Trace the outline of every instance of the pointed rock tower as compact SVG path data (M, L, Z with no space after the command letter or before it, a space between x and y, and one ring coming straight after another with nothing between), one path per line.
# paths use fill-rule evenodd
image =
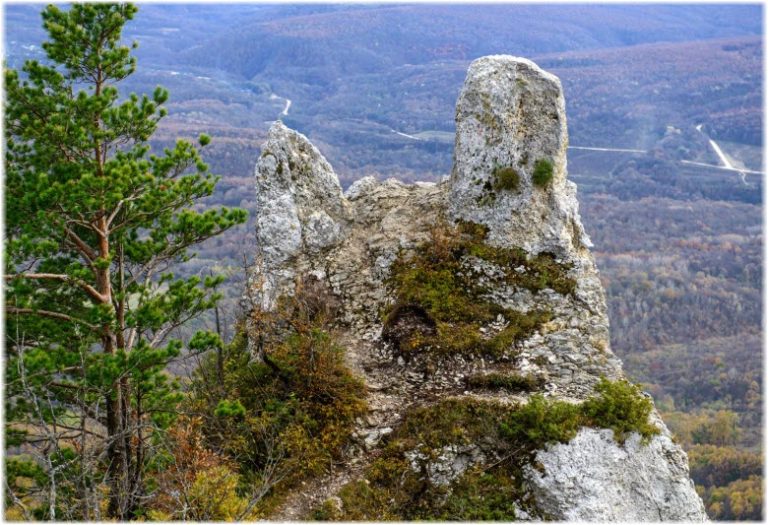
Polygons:
M566 153L568 142L564 101L560 81L528 60L509 56L488 56L472 62L458 101L453 172L445 182L408 185L392 180L381 182L369 177L357 181L343 194L334 170L307 138L277 122L271 129L256 169L258 257L249 277L249 295L253 309L273 309L280 297L296 293L297 283L311 278L324 284L338 309L335 325L348 367L367 385L369 413L356 421L341 465L291 492L272 519L301 519L311 515L341 520L420 519L520 519L656 521L706 520L704 508L689 477L686 454L675 443L647 397L623 381L622 365L611 351L605 297L578 212L575 184L567 180Z

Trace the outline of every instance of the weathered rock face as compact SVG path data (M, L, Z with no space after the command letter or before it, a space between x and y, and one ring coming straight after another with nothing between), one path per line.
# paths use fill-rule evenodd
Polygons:
M543 466L544 474L533 468L528 469L529 479L539 508L555 519L569 521L700 521L705 517L700 498L691 488L688 473L687 457L666 433L647 444L641 443L640 436L634 433L623 446L617 445L610 430L600 430L585 428L568 444L559 444L537 453L536 460Z
M348 365L368 384L370 413L355 431L360 445L350 452L349 464L357 466L321 483L327 488L317 494L299 494L273 517L285 519L302 518L309 502L334 497L341 484L363 474L362 466L410 410L446 397L511 404L524 403L531 393L469 389L467 379L474 375L513 371L542 379L538 391L551 398L579 402L592 394L599 377L622 378L621 363L610 350L605 298L578 213L575 184L566 180L567 133L561 82L528 60L507 56L478 58L471 66L457 105L454 165L450 178L442 182L407 185L392 179L382 183L368 176L356 182L343 194L333 169L306 137L275 123L257 165L258 214L256 218L259 256L249 278L249 295L255 306L270 309L278 295L293 293L296 279L311 275L326 283L341 305L338 321ZM439 221L475 223L487 228L487 244L499 248L522 248L529 258L546 255L576 284L571 292L513 285L497 276L513 273L524 276L528 268L500 268L496 262L468 256L460 260L462 271L483 281L484 298L505 312L548 312L547 321L492 355L399 353L382 335L383 313L393 302L392 277L393 263L433 239L432 232ZM689 478L685 453L671 441L659 418L662 434L641 445L636 434L620 446L601 430L582 429L573 441L536 452L539 469L526 469L527 484L539 507L517 515L575 520L703 520L707 516ZM472 466L494 459L493 452L465 442L448 445L425 470L433 485L446 486ZM499 332L509 322L503 316L480 327L481 337ZM405 456L415 463L429 460L416 448Z
M304 258L311 257L338 242L342 235L342 229L349 216L348 204L343 198L338 178L330 165L318 150L303 135L284 126L281 121L277 121L270 129L267 142L263 147L256 171L256 204L259 211L256 222L258 244L261 249L261 263L266 270L261 274L267 281L257 288L260 302L267 308L274 299L274 292L279 289L282 293L292 286L296 267Z
M564 100L560 80L527 60L509 56L489 56L473 61L458 100L456 114L456 138L453 169L449 186L449 209L452 216L489 225L491 243L519 246L534 254L544 251L551 251L562 257L578 257L583 248L591 244L581 225L575 193L575 184L566 180L566 151L568 142ZM497 190L494 172L511 167L519 176L519 188L515 191ZM538 187L531 181L536 165L544 162L552 165L552 180L544 187Z

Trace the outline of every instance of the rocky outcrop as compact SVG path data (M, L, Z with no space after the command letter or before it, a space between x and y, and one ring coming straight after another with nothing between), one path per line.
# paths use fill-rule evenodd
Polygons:
M552 518L563 521L628 521L632 522L683 521L700 521L705 517L700 498L692 488L688 475L687 457L666 432L647 443L642 443L639 435L633 434L622 446L616 443L611 430L597 430L585 427L569 443L556 445L537 453L536 460L543 469L543 473L533 468L528 468L529 480L539 508Z
M266 280L258 286L252 285L263 307L268 308L275 298L276 289L285 294L293 284L296 269L302 265L302 260L313 256L338 243L343 234L342 230L349 217L349 205L343 197L338 178L325 158L303 135L284 126L282 122L278 121L270 128L267 142L263 146L256 170L256 205L259 212L256 218L256 233L260 254L259 263L263 270L259 276Z
M257 166L257 233L259 256L249 275L249 296L255 308L272 308L278 295L293 293L297 281L310 276L325 283L340 305L338 324L348 364L368 385L370 414L355 429L358 446L352 449L347 462L355 467L321 483L336 490L345 482L366 473L361 466L375 456L409 411L449 397L513 406L525 402L533 392L577 403L593 394L600 377L622 378L621 363L610 350L608 320L604 295L579 215L575 184L567 180L566 151L568 140L562 91L559 80L527 60L508 56L490 56L472 62L457 105L454 165L450 178L439 183L404 184L395 180L380 182L368 176L356 182L343 194L332 168L307 138L278 122L273 125ZM644 444L636 433L622 445L614 442L606 430L582 429L569 444L548 445L535 453L536 468L526 468L526 512L521 509L517 517L588 520L702 520L707 516L688 476L686 455L672 441L659 418L662 433ZM473 225L489 248L464 254L454 263L455 277L480 282L478 299L499 315L473 326L478 344L494 340L494 352L440 352L440 342L420 347L423 351L405 352L382 332L398 293L393 287L393 268L436 240L438 225ZM419 447L405 454L405 461L422 464L432 485L446 487L474 466L500 460L482 444L450 443L433 453L434 463ZM536 379L534 391L470 387L470 378L511 373ZM415 319L389 332L411 329L432 337L440 320L412 328L431 314L410 304ZM301 518L309 503L292 500L274 518ZM498 254L525 254L512 268L505 265ZM516 322L529 324L517 331L507 330ZM295 498L318 499L306 492ZM326 489L322 497L335 496Z
M587 254L584 248L591 245L579 218L575 184L566 180L566 153L568 142L564 99L559 79L541 69L529 60L508 56L487 56L472 62L458 100L456 114L456 137L453 168L449 188L449 209L452 216L489 225L491 243L519 246L532 253L550 251L562 257L577 258ZM498 189L494 174L505 169L515 170L519 177L518 187L513 191ZM551 163L552 179L547 185L539 187L532 181L536 165Z

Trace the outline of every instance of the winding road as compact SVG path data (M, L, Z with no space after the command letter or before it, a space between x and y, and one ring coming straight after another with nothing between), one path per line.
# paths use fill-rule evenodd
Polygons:
M734 166L730 160L722 150L719 145L702 131L703 124L696 125L696 130L703 134L707 139L710 146L718 157L722 165L717 165L698 162L685 160L679 161L683 164L738 172L744 185L749 185L746 180L746 174L753 174L762 175L762 172ZM606 152L641 153L644 154L648 152L645 150L617 148L590 147L573 146L567 149Z
M714 151L723 165L717 165L685 160L681 160L680 163L693 166L697 166L738 172L741 178L742 184L749 185L746 180L746 174L751 174L762 175L762 172L734 166L730 160L715 141L710 138L702 129L703 125L699 124L694 128L707 138L710 146ZM624 148L591 147L583 146L567 146L571 150L576 150L602 152L609 152L647 154L647 150ZM422 141L423 139L419 137L401 132L394 129L389 129L393 133L417 141ZM286 115L291 103L290 99L286 99L286 107L282 114Z
M279 96L273 93L269 96L270 100L272 100L283 99L285 102L285 106L279 116L287 116L290 108L292 104L292 100L288 98Z

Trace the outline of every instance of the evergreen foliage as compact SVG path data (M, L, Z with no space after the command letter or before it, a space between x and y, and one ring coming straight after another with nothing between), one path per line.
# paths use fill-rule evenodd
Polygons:
M74 4L65 10L51 4L41 14L49 40L43 44L47 62L27 61L21 71L5 70L6 207L5 248L6 411L7 433L37 451L31 461L47 473L34 479L47 497L44 516L49 519L128 519L138 514L146 491L144 475L155 433L171 424L179 397L177 385L164 370L169 361L181 352L184 344L173 336L175 329L214 306L219 296L213 290L222 278L177 278L169 269L193 256L187 249L246 220L244 210L223 208L200 211L193 206L213 192L218 178L211 174L194 144L181 140L161 154L152 154L147 143L164 115L169 92L158 86L151 96L121 96L116 85L135 71L136 59L122 42L122 29L138 10L131 4ZM189 345L199 350L218 344L215 336L199 334ZM108 500L104 515L100 507L101 480L105 481ZM64 466L56 466L61 457L76 450ZM210 137L200 136L200 145L208 144ZM75 464L81 470L64 474ZM71 485L71 495L63 490L65 483Z
M597 395L592 396L580 404L573 404L563 401L551 401L538 394L531 396L528 402L510 415L502 425L503 432L506 436L513 437L525 436L525 439L539 448L547 443L556 442L564 443L570 441L582 426L612 429L616 442L623 443L629 433L636 432L646 440L659 433L659 428L648 421L653 407L651 400L643 394L637 386L625 380L610 381L602 378L595 388Z
M553 165L551 161L547 159L540 159L535 162L532 177L533 184L539 187L546 187L551 181L553 177Z
M582 413L588 425L612 429L617 440L622 443L630 432L637 432L646 440L659 433L658 427L648 421L653 405L649 395L643 394L638 386L626 380L610 381L602 378L595 388L598 395L592 397L582 404Z

